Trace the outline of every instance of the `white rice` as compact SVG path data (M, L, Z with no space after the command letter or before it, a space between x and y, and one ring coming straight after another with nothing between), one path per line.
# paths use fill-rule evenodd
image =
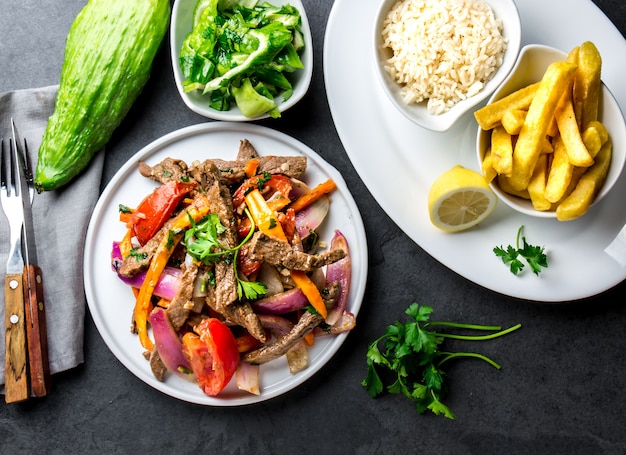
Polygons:
M501 65L507 43L502 34L502 21L494 16L491 6L480 0L399 0L391 9L382 24L382 45L391 49L394 55L386 61L385 70L401 85L403 99L406 104L420 103L426 100L429 113L437 115L446 112L457 103L478 93Z

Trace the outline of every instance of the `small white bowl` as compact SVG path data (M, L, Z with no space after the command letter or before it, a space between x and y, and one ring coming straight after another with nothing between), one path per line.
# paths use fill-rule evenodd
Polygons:
M171 58L176 86L183 101L191 110L205 117L216 120L246 122L270 117L266 114L252 118L247 117L242 114L238 107L234 106L228 111L220 111L210 108L207 94L203 96L200 91L184 92L182 84L184 79L179 63L179 54L187 34L191 31L193 22L193 13L197 0L175 0L172 10L170 29ZM312 78L313 62L313 46L311 32L305 9L300 0L270 0L271 4L278 6L290 4L299 10L302 22L301 29L304 36L305 46L300 57L305 68L296 71L289 76L293 86L293 95L284 102L281 95L275 98L277 106L281 113L292 107L303 98L308 90Z
M518 10L513 0L490 0L486 2L491 8L497 18L502 20L503 27L502 32L504 37L507 41L507 48L504 55L503 62L492 77L485 85L482 90L473 96L459 102L447 111L441 114L430 114L427 108L426 101L419 103L408 104L403 101L401 94L401 85L395 81L384 68L385 62L391 55L391 49L383 47L382 40L382 25L388 12L398 0L381 0L372 30L375 64L375 69L383 89L395 107L409 119L418 125L432 131L443 132L449 130L460 117L472 110L475 106L489 97L508 75L517 58L521 43L521 24Z
M488 104L493 102L517 90L540 80L548 66L555 61L565 60L567 56L566 52L544 45L533 44L525 46L521 50L519 58L509 76L490 98ZM606 127L612 142L612 154L610 167L604 185L591 205L595 204L608 194L621 175L626 158L626 127L621 109L609 89L602 82L602 88L598 118ZM536 217L556 219L556 211L539 211L535 209L530 201L519 197L513 196L501 190L495 182L489 184L501 201L520 213ZM477 139L477 154L479 169L490 141L490 132L478 128Z

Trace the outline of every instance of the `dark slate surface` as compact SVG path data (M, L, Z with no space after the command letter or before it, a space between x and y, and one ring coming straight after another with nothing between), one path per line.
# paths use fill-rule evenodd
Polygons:
M357 327L330 363L304 385L274 400L239 408L209 408L175 400L147 386L127 370L107 348L88 314L85 333L85 363L71 371L54 376L54 391L46 399L10 406L0 403L0 453L210 453L243 454L318 453L393 454L408 453L483 454L522 453L625 454L626 382L624 283L596 297L562 305L522 301L485 290L444 267L403 234L376 203L355 172L334 129L324 89L322 62L324 32L332 4L331 0L304 0L314 36L315 73L306 99L281 120L259 122L294 136L314 149L342 172L362 211L370 248L369 282ZM452 388L446 401L458 417L453 421L430 415L418 415L411 403L398 395L372 400L360 385L365 373L366 344L383 332L386 325L401 317L405 308L413 300L434 306L439 318L511 325L521 321L524 330L481 348L504 365L500 372L474 361L456 363L448 370ZM66 32L85 0L3 0L0 18L0 92L58 83ZM152 78L131 114L109 144L103 186L130 156L154 139L179 128L206 121L186 108L175 90L167 43L158 56ZM623 33L626 29L626 4L619 0L594 1Z

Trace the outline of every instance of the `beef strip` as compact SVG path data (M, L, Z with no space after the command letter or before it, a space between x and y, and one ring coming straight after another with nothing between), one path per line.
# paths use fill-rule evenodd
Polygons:
M303 156L260 156L254 147L247 139L240 140L240 146L235 160L225 160L217 158L206 160L212 162L219 170L218 174L223 184L230 185L239 183L246 178L245 167L248 161L253 158L258 160L258 173L283 174L289 177L299 179L303 177L307 167L307 158ZM203 163L193 163L189 166L182 160L168 157L153 167L144 162L139 162L138 169L141 175L157 182L164 183L171 181L186 181L190 175L202 184L204 177L202 170L207 166Z
M163 382L165 378L165 373L168 371L160 356L156 347L156 345L149 354L148 358L151 369L154 376L158 381Z
M337 249L331 250L314 255L295 250L288 242L271 237L261 232L257 232L253 236L249 244L249 256L251 260L260 261L264 261L272 265L284 267L290 270L297 270L309 272L315 269L335 262L345 257L345 252L341 249Z
M124 258L120 266L117 271L123 276L128 277L132 277L147 269L162 239L168 232L173 222L172 220L168 220L160 230L144 245L140 247L132 254Z
M286 335L282 336L277 339L243 355L242 360L249 363L259 365L271 361L284 355L293 347L308 333L324 321L323 317L318 313L313 313L306 311L300 318L296 324ZM332 309L339 294L340 286L338 282L334 282L329 287L326 292L322 292L322 296L327 309Z
M237 154L236 161L240 162L244 162L244 163L250 159L256 159L260 157L254 146L250 143L248 139L242 139L240 142L240 146Z
M263 156L258 158L257 174L261 174L265 172L272 174L282 174L290 178L301 179L306 171L307 163L307 158L304 156ZM214 159L216 166L220 169L222 177L227 184L237 183L246 178L244 169L246 162L230 161Z
M191 300L193 298L194 284L198 271L198 266L193 262L188 264L184 264L182 268L183 274L180 281L180 285L174 297L171 301L166 311L173 327L177 333L187 320L192 305Z
M232 264L219 260L215 265L215 299L207 302L214 305L213 309L230 320L246 328L250 334L262 342L266 341L265 332L260 321L248 302L239 302L237 288L237 278ZM221 224L227 229L217 237L220 244L228 248L234 248L237 244L236 221L233 210L232 201L229 189L222 183L219 177L219 170L213 165L209 165L206 170L207 180L207 196L211 202L211 212L217 214Z
M171 181L179 181L187 179L187 164L180 159L166 158L160 163L152 167L144 162L139 162L138 169L141 175L157 182L164 183Z

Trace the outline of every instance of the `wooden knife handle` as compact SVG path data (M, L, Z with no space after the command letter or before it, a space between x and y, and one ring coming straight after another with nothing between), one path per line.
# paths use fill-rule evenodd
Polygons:
M5 365L5 402L10 403L23 401L29 398L29 389L27 363L27 348L24 303L23 274L6 274L5 279Z
M30 387L34 396L39 397L47 395L51 382L48 355L46 320L43 289L42 273L40 267L33 265L29 265L24 268L24 293L26 328L30 374Z

